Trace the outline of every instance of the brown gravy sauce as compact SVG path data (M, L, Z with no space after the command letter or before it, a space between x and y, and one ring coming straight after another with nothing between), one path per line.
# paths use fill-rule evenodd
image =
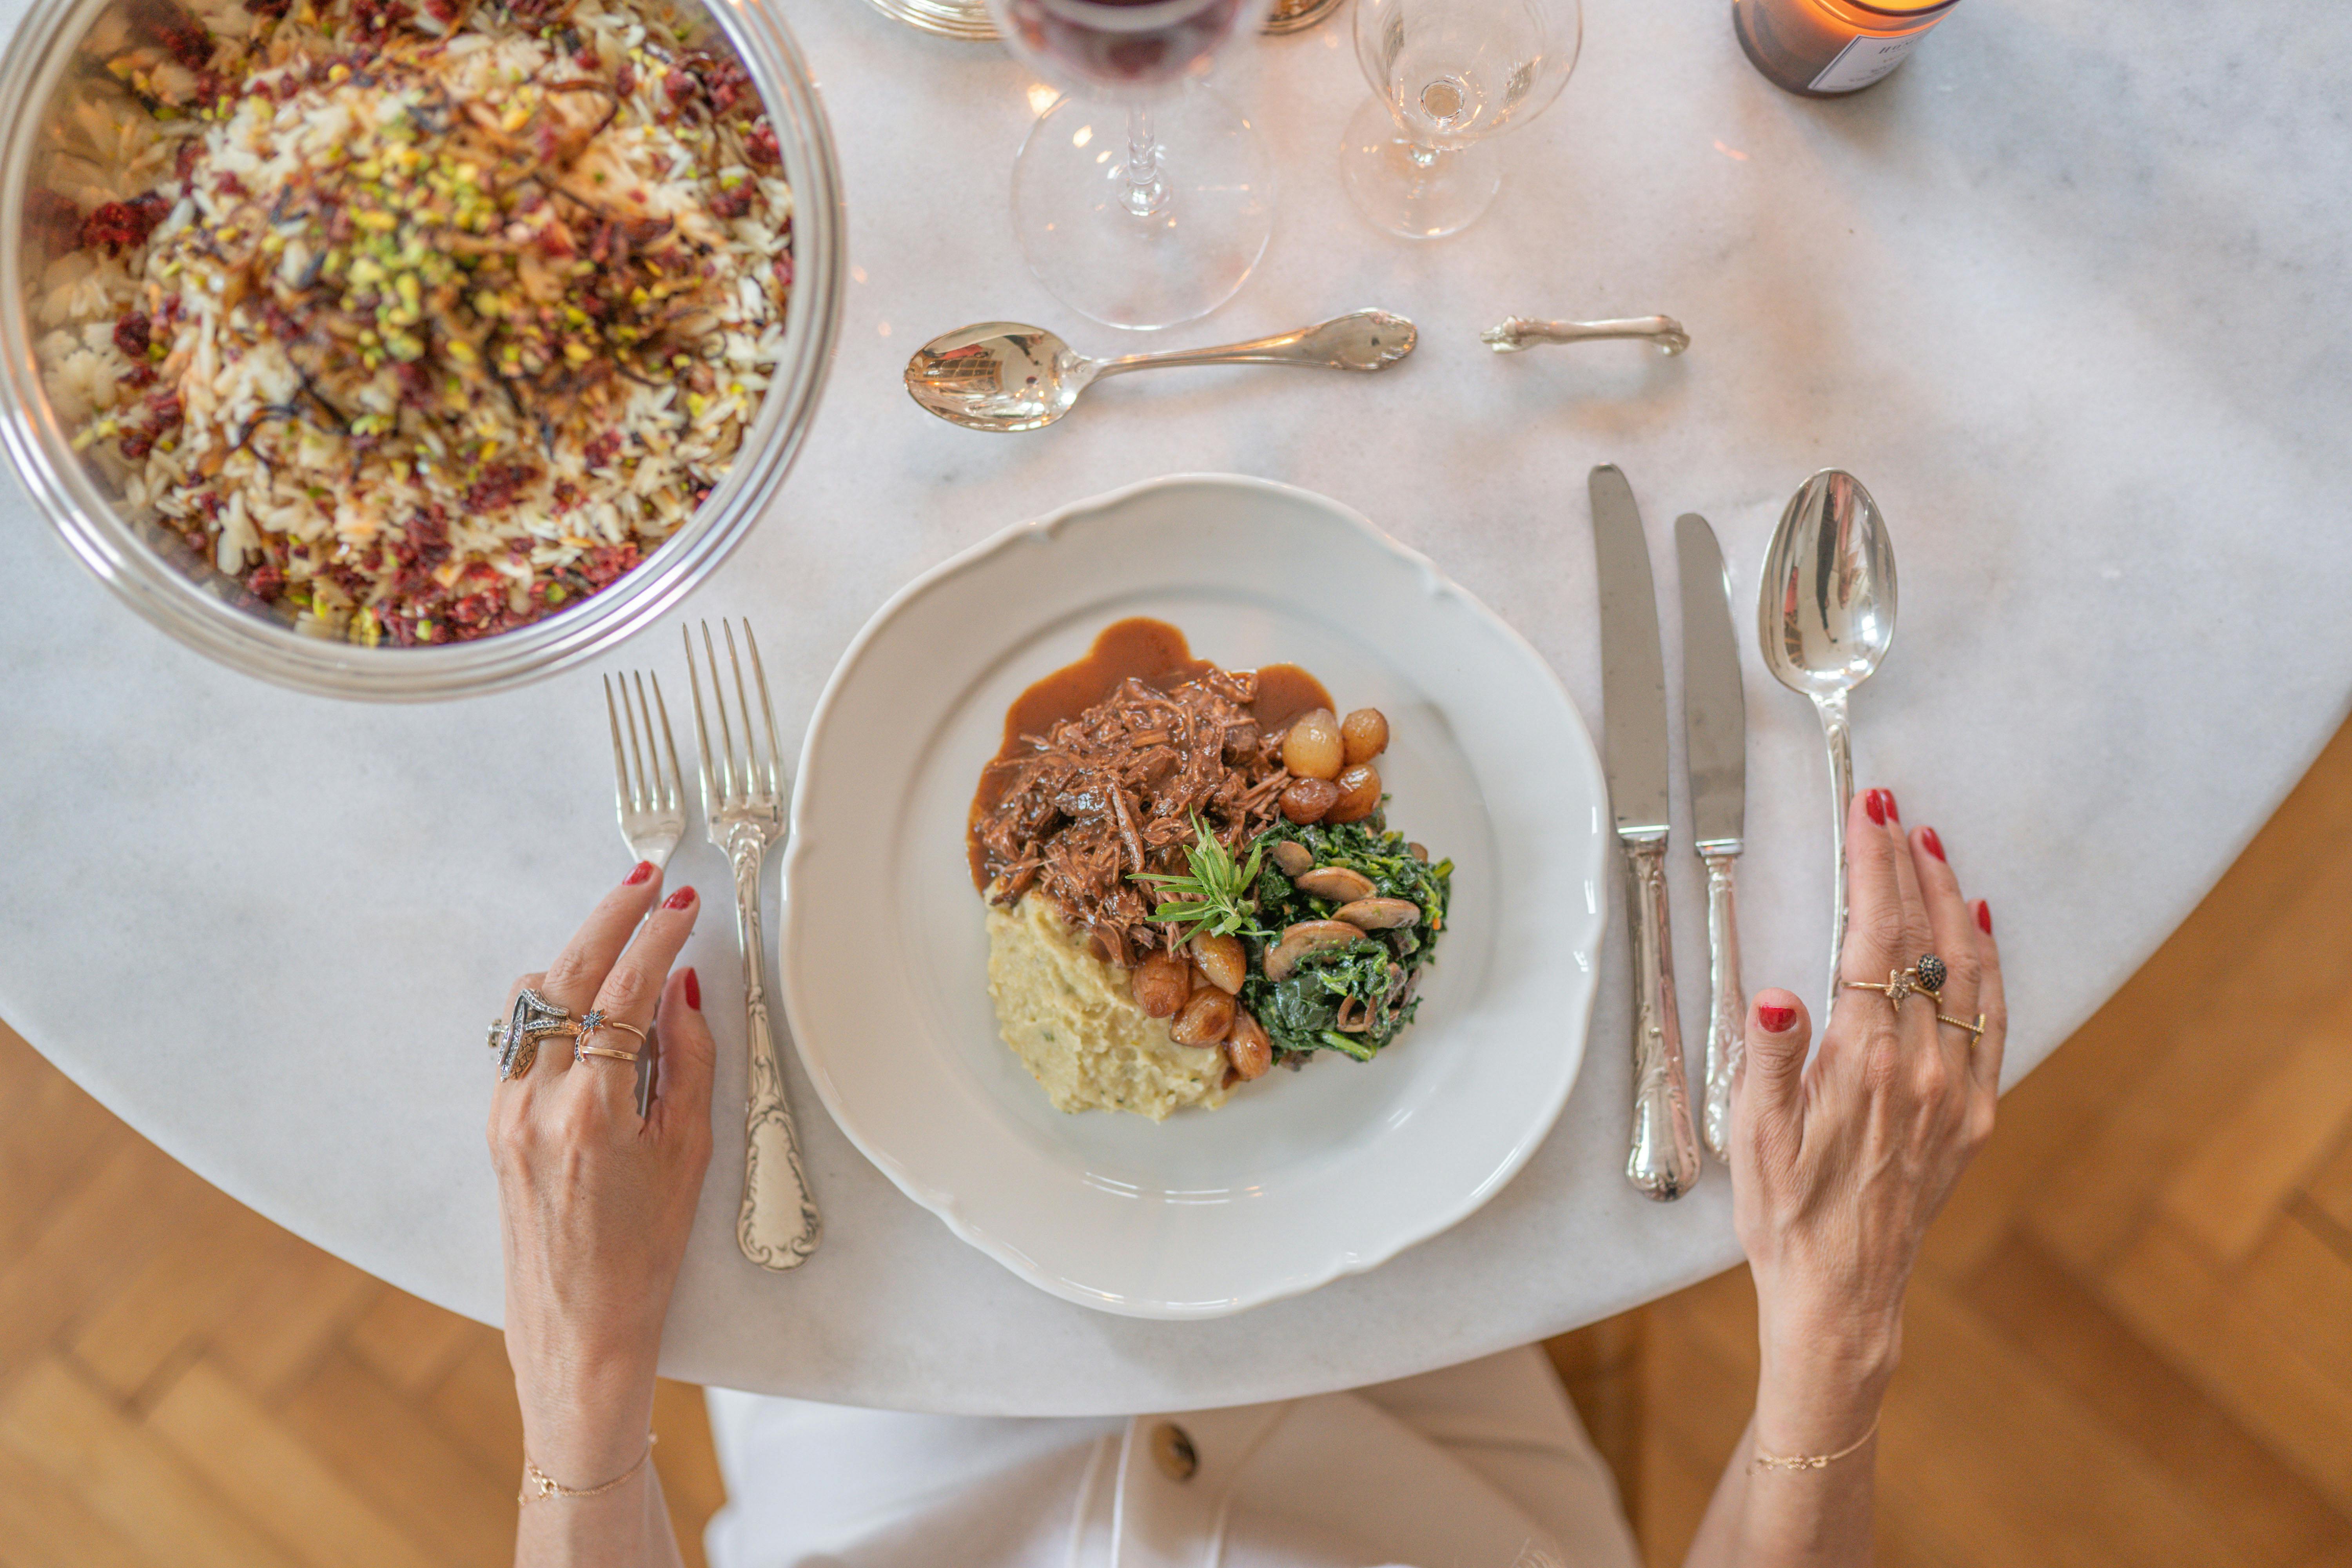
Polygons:
M1130 617L1105 627L1085 658L1051 673L1026 689L1007 710L1003 739L993 762L1008 761L1023 749L1024 737L1045 734L1057 722L1075 718L1108 697L1125 679L1134 677L1162 691L1195 679L1218 667L1193 657L1184 632L1169 623L1148 617ZM1314 676L1297 666L1282 662L1257 669L1257 697L1249 709L1264 732L1277 732L1305 712L1333 706L1330 695ZM973 825L999 804L1003 789L992 770L984 772L967 818ZM967 854L975 887L985 892L982 847L968 828Z

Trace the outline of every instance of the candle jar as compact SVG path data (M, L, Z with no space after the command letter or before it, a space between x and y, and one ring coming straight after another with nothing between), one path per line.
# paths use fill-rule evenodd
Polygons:
M1931 0L1926 4L1864 4L1857 0L1733 0L1735 31L1750 61L1767 78L1788 91L1809 96L1838 96L1865 89L1895 71L1919 40L1949 13L1958 0Z

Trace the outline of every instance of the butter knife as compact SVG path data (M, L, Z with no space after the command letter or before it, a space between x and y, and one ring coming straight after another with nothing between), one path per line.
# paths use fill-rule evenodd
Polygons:
M1744 1044L1746 1000L1740 979L1734 869L1743 847L1745 771L1744 692L1729 606L1727 572L1716 536L1704 517L1686 513L1677 521L1676 536L1683 616L1685 751L1697 853L1707 870L1710 953L1710 999L1700 1126L1706 1148L1719 1160L1728 1160L1731 1088Z
M1626 862L1635 991L1633 1052L1635 1085L1627 1178L1643 1195L1660 1201L1676 1199L1696 1181L1700 1164L1685 1079L1674 978L1664 864L1668 835L1668 739L1665 688L1654 590L1647 543L1630 485L1613 464L1592 468L1589 481L1599 585L1604 707L1603 758L1615 827Z

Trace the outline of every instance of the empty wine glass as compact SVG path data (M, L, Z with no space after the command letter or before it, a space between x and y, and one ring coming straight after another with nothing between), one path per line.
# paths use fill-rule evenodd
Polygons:
M1200 80L1232 38L1255 33L1268 0L988 0L991 11L1013 52L1068 93L1040 115L1014 163L1013 202L1015 232L1033 271L1057 299L1090 318L1117 327L1160 328L1205 315L1232 296L1257 263L1272 228L1273 163L1260 134L1238 110Z
M1347 186L1359 210L1377 226L1410 238L1437 237L1461 231L1486 211L1501 180L1485 140L1532 119L1557 98L1575 66L1581 41L1580 0L1355 0L1354 34L1359 59L1377 95L1352 117L1343 139L1340 160Z

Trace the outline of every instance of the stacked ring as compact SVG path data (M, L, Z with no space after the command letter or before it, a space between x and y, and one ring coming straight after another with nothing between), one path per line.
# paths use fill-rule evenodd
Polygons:
M1934 1005L1940 1004L1940 994L1948 977L1948 968L1939 957L1931 952L1923 954L1911 968L1891 971L1886 983L1845 982L1845 988L1868 990L1883 994L1898 1010L1902 1000L1912 994L1924 995ZM1986 1030L1985 1016L1980 1013L1972 1023L1937 1012L1938 1021L1970 1031L1972 1047Z
M529 987L519 992L509 1019L490 1022L487 1045L499 1052L499 1079L504 1080L527 1075L535 1062L539 1037L550 1034L580 1035L583 1031L569 1011L552 1003Z
M589 1056L633 1063L638 1060L640 1051L625 1051L587 1044L588 1037L601 1029L615 1029L635 1036L642 1047L647 1034L645 1029L611 1017L600 1010L593 1010L581 1019L574 1047L574 1062L583 1062Z

